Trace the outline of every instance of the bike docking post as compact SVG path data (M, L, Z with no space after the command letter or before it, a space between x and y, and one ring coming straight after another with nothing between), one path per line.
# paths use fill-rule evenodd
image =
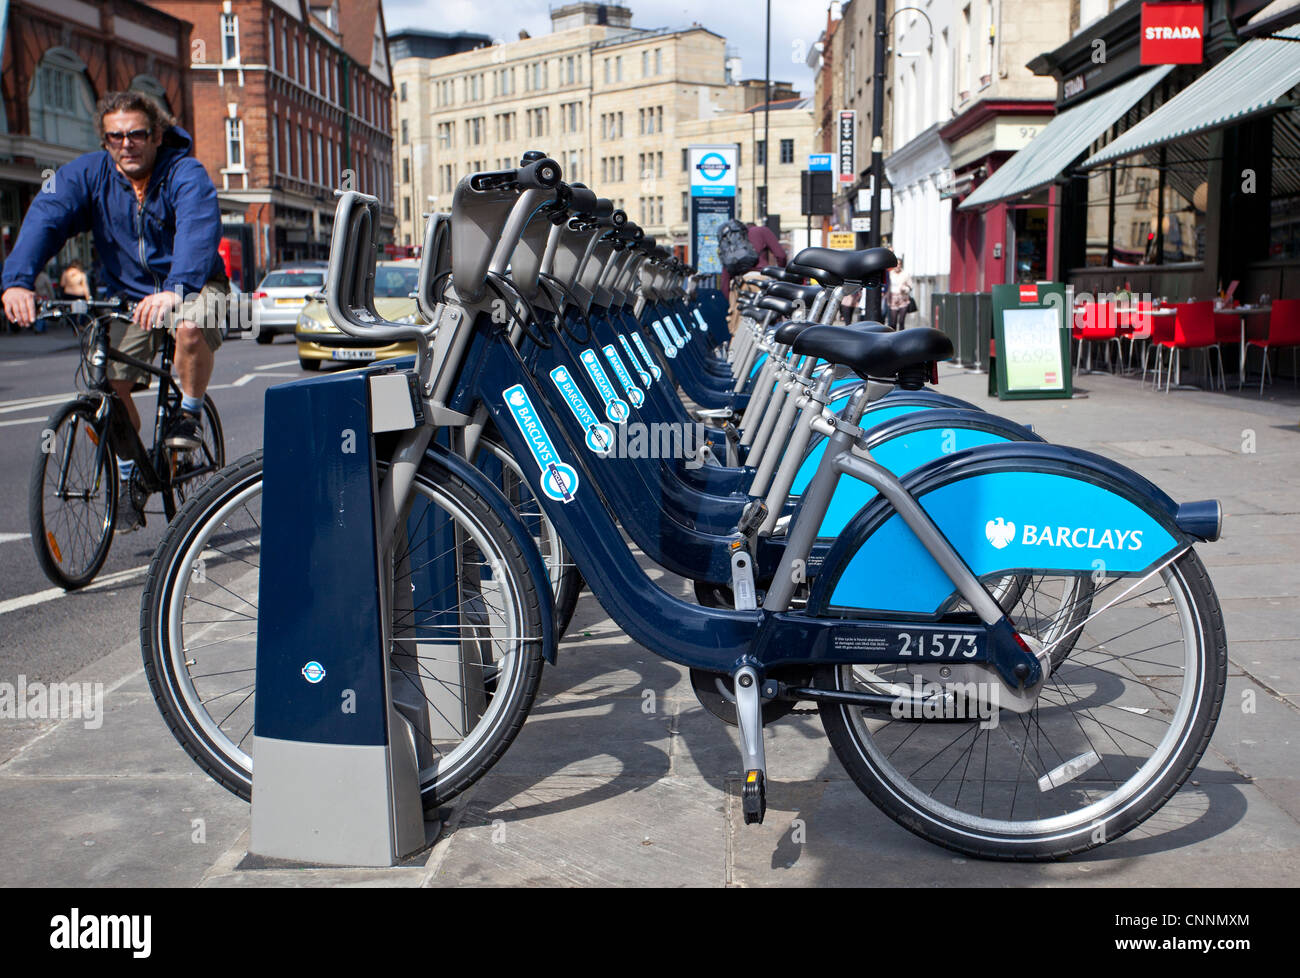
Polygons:
M393 558L382 545L375 439L387 432L411 431L423 422L422 408L405 372L380 366L275 386L266 395L254 735L251 854L301 862L361 866L391 866L427 845L420 791L420 743L428 744L427 703L420 711L405 702L400 678L393 678L388 646L394 614L386 588L383 564Z

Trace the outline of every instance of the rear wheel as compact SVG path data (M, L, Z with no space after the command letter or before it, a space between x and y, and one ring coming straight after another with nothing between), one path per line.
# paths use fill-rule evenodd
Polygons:
M519 545L481 497L449 472L426 463L417 475L405 540L394 552L394 613L389 648L394 704L414 726L425 807L437 807L471 784L503 753L528 715L540 680L542 661L541 595L530 576ZM147 677L159 708L180 744L214 779L245 800L251 796L261 517L262 461L259 452L233 465L188 502L166 533L150 567L141 606L141 639Z
M944 685L943 667L871 666L872 684L861 682L862 667L827 667L817 681L837 689L878 691L881 682L910 690L902 701L909 709L868 711L844 704L821 703L822 721L836 753L859 787L888 815L910 831L961 853L1000 859L1050 859L1076 853L1121 836L1154 814L1184 784L1207 746L1224 697L1227 655L1222 615L1202 563L1192 550L1143 578L1121 577L1092 582L1087 591L1090 613L1081 620L1069 597L1077 579L1036 574L1010 615L1028 644L1055 665L1027 713L998 707L997 683L980 683L976 674L951 677L972 683ZM1069 656L1058 661L1054 653L1068 642ZM941 711L934 685L948 693Z
M51 582L70 591L90 584L107 557L111 545L117 508L118 479L115 457L107 440L106 427L95 419L101 405L89 399L79 399L64 405L51 416L41 434L29 486L29 527L38 564Z

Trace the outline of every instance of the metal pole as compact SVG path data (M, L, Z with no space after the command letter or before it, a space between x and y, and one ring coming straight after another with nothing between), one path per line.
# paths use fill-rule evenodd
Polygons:
M767 0L766 7L765 64L764 142L764 198L761 218L765 224L768 212L769 183L768 178L768 161L770 157L770 147L769 130L771 94L770 87L770 46L771 24L771 0Z
M887 0L876 0L875 18L876 24L872 121L871 168L872 179L871 226L869 232L869 247L878 247L881 243L881 214L883 171L883 130L884 90L886 74Z

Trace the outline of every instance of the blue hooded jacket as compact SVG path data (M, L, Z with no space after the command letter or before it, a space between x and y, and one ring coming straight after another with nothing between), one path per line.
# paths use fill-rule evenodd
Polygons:
M173 291L185 297L198 292L210 278L225 279L225 269L217 250L222 232L217 192L203 165L190 154L193 143L189 134L175 125L165 131L142 206L129 181L118 169L106 149L86 154L60 167L29 207L17 240L4 265L0 288L19 286L31 289L37 274L72 235L91 230L101 273L99 282L109 293L136 300L161 291Z

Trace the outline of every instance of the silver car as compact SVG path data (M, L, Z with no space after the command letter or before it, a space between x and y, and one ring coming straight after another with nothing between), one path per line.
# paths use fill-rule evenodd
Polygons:
M268 273L252 294L253 335L259 344L271 343L276 334L292 334L299 315L307 303L310 296L323 288L325 279L325 267L285 266Z

